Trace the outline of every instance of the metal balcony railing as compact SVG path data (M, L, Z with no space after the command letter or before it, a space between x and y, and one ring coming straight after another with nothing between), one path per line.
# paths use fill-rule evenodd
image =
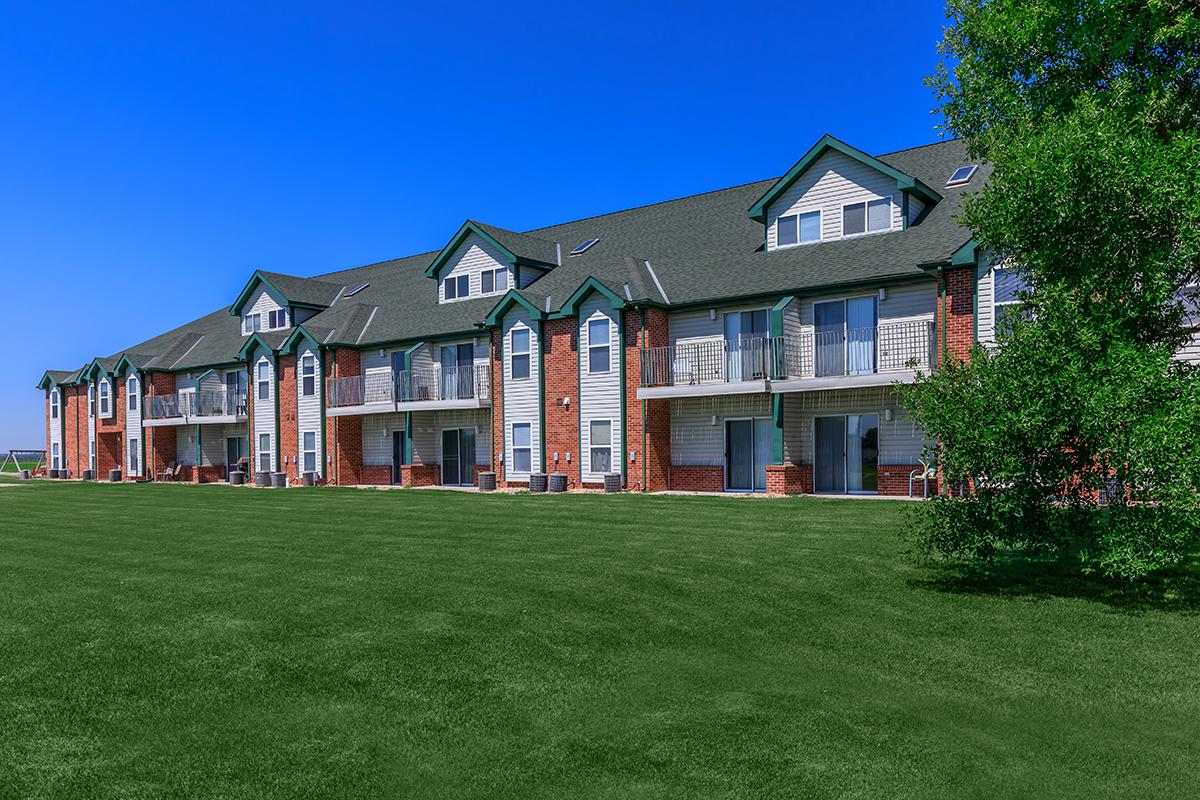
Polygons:
M328 379L327 384L327 406L331 408L401 402L483 399L490 398L490 364L483 363L447 368L438 366L394 373L390 370L382 370L368 375Z
M148 405L148 418L152 419L233 416L247 416L247 395L243 392L227 389L178 393L174 395L152 396Z
M757 337L733 341L706 341L643 349L641 353L642 387L657 387L730 383L751 380L774 380L861 375L918 368L929 369L935 362L934 324L928 320L780 337Z

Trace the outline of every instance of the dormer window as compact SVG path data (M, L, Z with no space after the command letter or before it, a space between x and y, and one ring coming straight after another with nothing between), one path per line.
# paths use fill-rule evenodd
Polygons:
M462 299L469 297L469 276L465 275L446 277L443 282L445 300Z
M780 217L777 221L777 246L782 247L820 241L821 237L821 214L820 210L816 210L797 214L792 214Z
M278 309L269 311L268 322L269 329L287 328L287 313L286 309Z
M244 317L244 326L246 333L253 333L261 330L261 314L256 313L254 314L249 314Z
M481 290L483 294L508 291L508 272L506 268L501 268L492 270L484 270L481 274Z
M892 226L892 207L891 200L887 198L848 204L843 206L842 235L848 236L866 233L880 232L890 230Z
M110 408L110 387L107 380L102 380L99 384L99 408L101 417L106 418L110 416L109 410Z

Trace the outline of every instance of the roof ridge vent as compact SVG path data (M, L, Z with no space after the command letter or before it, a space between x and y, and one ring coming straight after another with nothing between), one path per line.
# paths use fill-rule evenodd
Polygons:
M369 286L369 282L364 282L358 284L342 295L342 297L348 298L353 296Z

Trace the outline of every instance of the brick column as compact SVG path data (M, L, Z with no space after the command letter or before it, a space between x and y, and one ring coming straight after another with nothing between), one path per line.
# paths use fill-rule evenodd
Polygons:
M505 479L505 464L501 464L497 454L505 453L505 441L503 402L503 365L501 356L502 332L499 327L490 329L491 343L491 381L492 403L492 449L491 458L493 469L496 475L497 486L502 488L507 485Z
M965 360L974 344L975 334L975 266L946 268L942 274L942 281L938 288L938 325L936 331L939 363L943 363L946 358Z
M647 491L661 491L670 488L670 401L662 399L642 401L637 398L637 390L641 383L641 348L669 345L668 314L663 309L649 308L643 310L628 309L624 313L626 420L628 449L635 453L635 461L628 465L628 487Z
M578 318L566 318L545 321L543 328L542 356L545 360L544 402L546 411L544 436L546 441L547 471L566 473L569 481L578 487L581 481L580 464L579 414L580 410L579 381ZM571 453L571 463L566 462L567 452ZM559 461L554 461L554 452L559 454ZM563 405L564 398L569 398L569 404Z
M277 389L279 400L279 461L280 471L287 473L289 484L298 484L302 483L298 460L298 397L296 357L293 353L278 356L277 373ZM283 462L285 458L289 459L287 463Z
M359 416L339 416L330 418L327 427L327 434L330 438L329 451L334 457L334 474L338 485L354 485L362 483L362 422ZM341 348L333 351L329 360L333 379L361 375L361 355L359 351ZM334 476L330 476L330 481L334 482Z
M145 427L144 432L146 439L146 468L151 479L157 480L173 461L177 460L177 443L175 427L156 427ZM174 373L155 372L147 374L144 378L147 390L143 415L147 415L151 397L170 396L176 393L176 382Z

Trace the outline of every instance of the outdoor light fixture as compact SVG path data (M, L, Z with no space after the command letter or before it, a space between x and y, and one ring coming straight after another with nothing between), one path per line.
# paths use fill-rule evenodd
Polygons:
M878 291L878 297L881 302L887 299L887 292L886 288L881 287Z
M716 309L709 309L709 317L710 321L715 321L717 317L717 313Z
M566 454L566 460L569 464L570 463L572 459L572 455L570 451L569 450Z
M893 421L894 417L894 410L890 408L884 410L884 420L888 422Z

